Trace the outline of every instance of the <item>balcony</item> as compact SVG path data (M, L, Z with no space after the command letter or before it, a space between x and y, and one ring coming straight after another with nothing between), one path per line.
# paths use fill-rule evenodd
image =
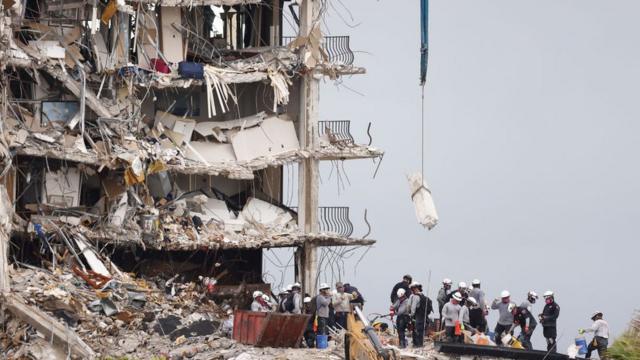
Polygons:
M349 66L353 64L354 56L349 44L350 40L350 36L326 36L322 38L323 47L329 58L329 63L332 65L338 65ZM297 38L294 36L282 36L282 46L286 46Z
M318 228L319 232L333 234L347 238L351 236L353 232L353 225L349 217L350 207L333 206L331 207L318 207ZM296 207L291 207L292 210L297 213L299 209Z
M337 143L345 145L354 145L354 139L350 132L350 120L327 120L323 121L318 121L318 133L319 137L327 137L330 143Z

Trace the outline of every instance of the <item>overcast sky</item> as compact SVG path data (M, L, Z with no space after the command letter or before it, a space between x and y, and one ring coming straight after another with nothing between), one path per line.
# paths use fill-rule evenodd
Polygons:
M376 179L371 179L375 167L369 159L344 163L351 185L339 191L335 176L327 181L330 166L324 165L320 205L349 205L357 237L367 232L361 215L366 207L373 230L371 237L378 240L354 273L353 260L348 263L345 279L360 287L367 301L366 312L387 312L389 291L405 272L426 284L428 271L432 270L431 299L444 276L463 282L478 277L491 300L506 288L514 294L513 299L520 304L528 290L555 290L561 309L559 324L560 348L564 353L580 327L589 326L592 311L602 310L615 336L622 332L638 302L640 284L636 275L640 245L637 225L640 218L640 170L637 159L640 152L640 21L640 3L636 0L431 0L429 66L426 94L425 171L440 217L440 224L430 233L417 224L405 175L420 168L419 0L342 0L353 14L353 21L337 0L325 24L332 35L350 34L357 64L367 68L367 75L346 78L339 87L329 80L322 86L321 119L352 119L352 132L358 141L367 143L366 126L371 121L374 144L387 152ZM541 327L534 334L534 346L544 347ZM495 327L496 314L492 314L489 327ZM539 314L543 305L539 301L534 312ZM348 22L336 17L336 9Z

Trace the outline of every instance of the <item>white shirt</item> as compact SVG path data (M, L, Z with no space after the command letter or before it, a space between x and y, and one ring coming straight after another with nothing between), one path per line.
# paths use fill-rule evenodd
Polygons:
M332 302L335 312L351 312L350 302L353 298L353 295L349 293L339 292L334 293L332 298Z
M590 329L585 329L585 332L594 333L594 336L602 337L608 339L609 337L609 328L608 324L605 320L601 319L599 319L595 321Z

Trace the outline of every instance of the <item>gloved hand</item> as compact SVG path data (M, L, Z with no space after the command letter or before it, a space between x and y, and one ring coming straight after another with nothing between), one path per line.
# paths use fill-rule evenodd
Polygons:
M355 292L352 292L352 296L355 298L359 297L358 296L357 292L353 291Z
M585 333L585 330L583 329L578 329L578 333L581 335Z

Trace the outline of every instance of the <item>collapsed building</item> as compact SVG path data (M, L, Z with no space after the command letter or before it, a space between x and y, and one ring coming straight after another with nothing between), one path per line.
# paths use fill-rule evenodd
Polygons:
M319 81L364 73L364 69L354 66L348 36L323 36L320 25L326 1L233 0L3 0L0 20L1 120L2 183L0 187L0 288L5 312L2 348L17 357L28 355L27 338L54 345L75 357L86 358L108 355L114 345L129 354L152 341L140 334L155 334L154 342L168 351L176 344L187 344L190 336L209 334L218 329L229 310L241 306L251 291L260 289L270 293L270 285L263 282L263 251L273 248L295 248L295 275L306 293L316 293L319 246L372 246L373 240L353 237L348 207L319 207L319 162L382 157L383 151L354 141L347 121L318 121ZM285 168L297 164L298 205L284 205ZM292 17L293 36L283 34L284 22Z

